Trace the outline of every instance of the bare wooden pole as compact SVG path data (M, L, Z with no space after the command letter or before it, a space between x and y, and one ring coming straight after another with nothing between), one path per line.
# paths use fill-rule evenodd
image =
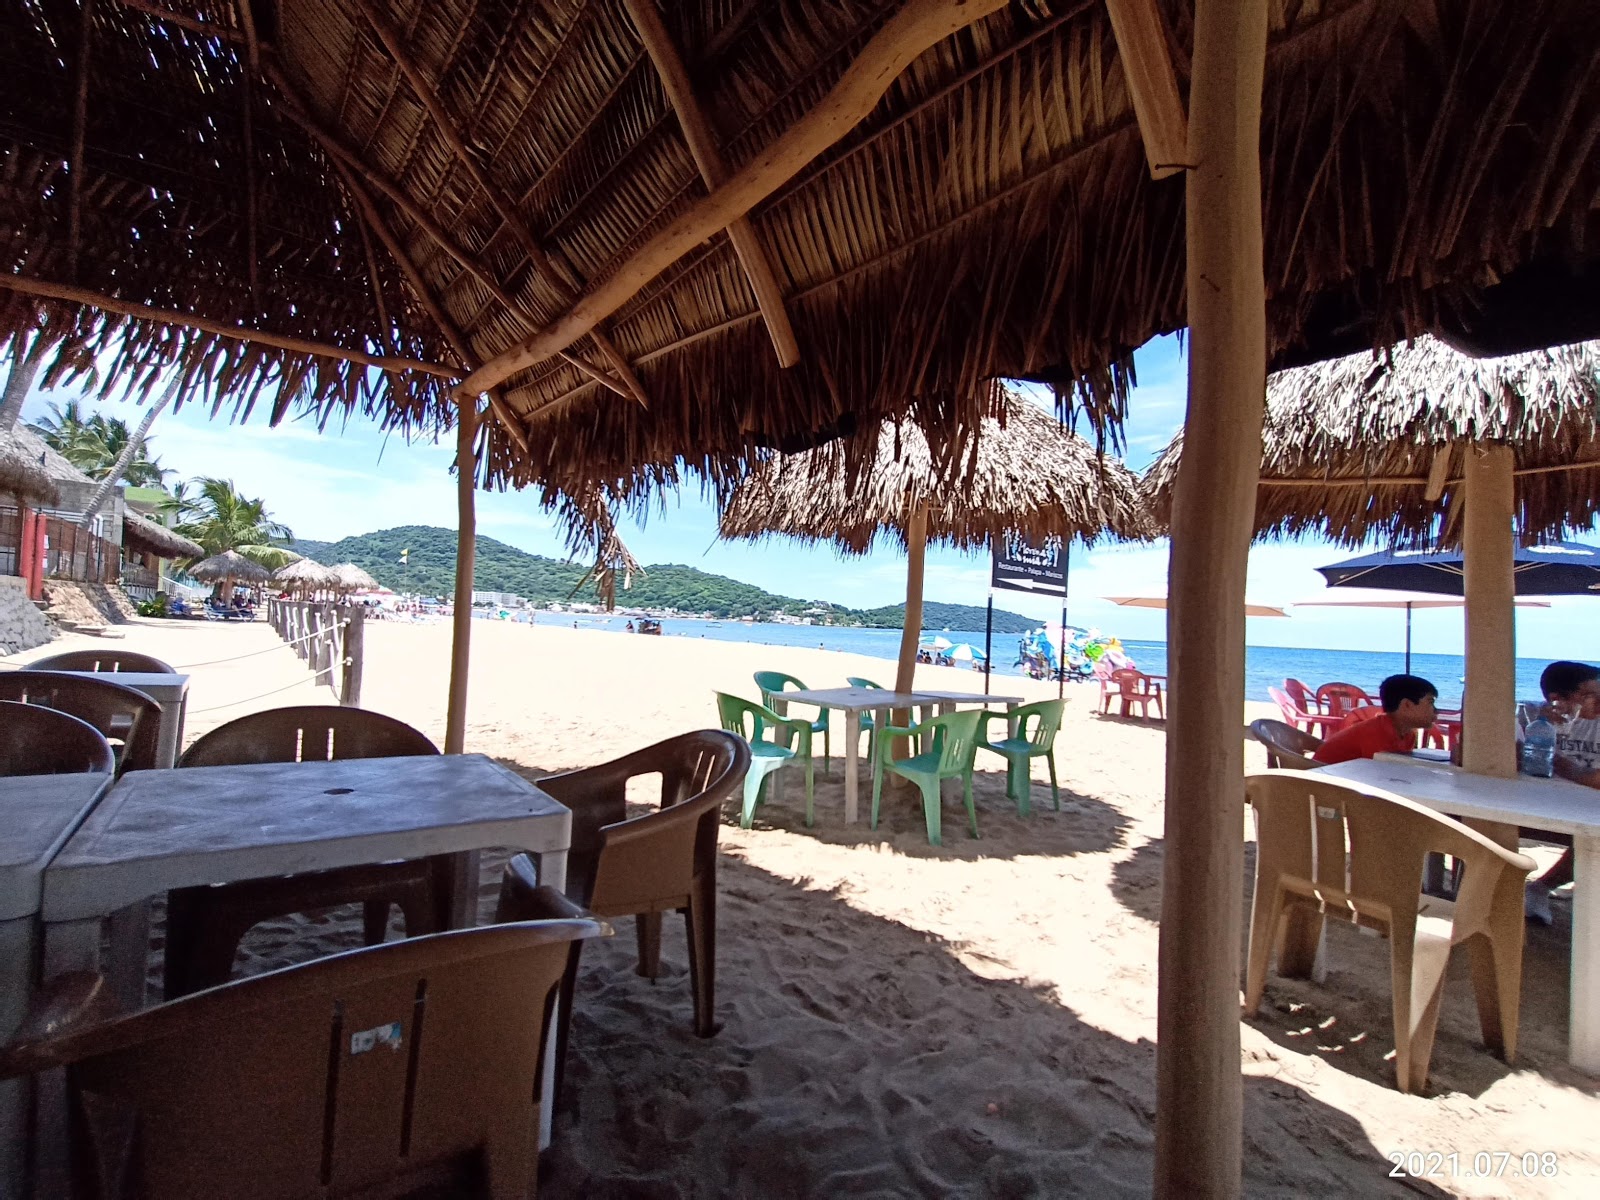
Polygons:
M243 147L246 171L247 239L248 273L252 313L260 312L258 182L254 138L254 90L260 75L260 55L251 6L252 0L236 0L235 7L245 37L247 69L242 80L243 106Z
M476 395L497 384L515 372L547 359L588 333L670 265L759 204L868 115L901 71L930 47L1006 5L1009 0L911 0L879 29L824 99L725 183L666 227L546 329L519 342L479 367L459 388L460 395Z
M1174 71L1163 18L1153 0L1105 0L1145 149L1151 177L1157 180L1181 170L1187 159L1187 122Z
M457 434L458 514L458 541L453 601L452 649L444 753L463 754L468 694L473 586L475 566L475 499L477 460L475 448L478 413L471 403L459 405Z
M1511 716L1515 711L1514 566L1515 552L1513 450L1504 444L1470 448L1465 453L1463 548L1464 563L1466 679L1463 698L1462 760L1467 772L1507 778L1516 776L1516 742Z
M708 189L725 184L731 172L709 122L697 98L687 69L654 0L623 0L655 67L680 123L686 141ZM788 369L799 361L799 348L777 278L757 231L747 216L740 216L726 228L755 296L781 366Z
M1267 27L1266 0L1197 0L1189 130L1186 227L1190 357L1185 449L1175 486L1169 582L1169 701L1157 1056L1157 1119L1154 1193L1163 1197L1233 1197L1241 1184L1242 1110L1239 1021L1240 932L1243 877L1243 748L1239 732L1244 700L1244 592L1262 447L1266 354L1259 132Z
M922 621L928 512L926 503L918 502L909 515L907 532L908 554L905 617L897 665L895 691L908 693L913 687L916 652L920 639Z
M126 301L92 290L13 275L0 274L0 287L21 293L85 304L135 318L191 328L244 342L273 346L282 349L392 370L410 370L451 380L461 378L466 368L411 359L370 354L324 343L231 325L194 314L158 308Z
M83 0L77 51L74 105L69 153L68 202L68 275L75 283L79 278L79 265L81 245L81 220L87 115L94 12L94 0Z

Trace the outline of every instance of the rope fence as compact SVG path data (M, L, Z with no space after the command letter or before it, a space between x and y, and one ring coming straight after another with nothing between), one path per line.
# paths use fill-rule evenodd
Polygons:
M268 622L290 648L311 667L314 678L325 680L342 706L356 707L360 704L364 649L365 606L358 604L295 600L268 599Z

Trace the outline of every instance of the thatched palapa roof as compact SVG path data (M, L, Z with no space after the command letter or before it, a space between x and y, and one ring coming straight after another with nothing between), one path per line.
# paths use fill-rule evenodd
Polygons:
M202 558L205 550L197 543L128 509L124 514L123 523L123 535L125 544L150 552L161 558Z
M203 582L233 581L252 584L266 582L270 574L267 569L234 551L230 550L207 558L189 568L189 573Z
M333 586L339 590L348 592L352 591L376 589L379 585L372 575L353 563L345 562L328 568Z
M6 186L0 193L0 339L49 318L47 380L99 359L101 389L153 385L159 367L180 360L201 392L240 409L371 409L398 423L450 421L446 390L471 365L497 408L486 482L627 486L673 478L680 461L723 481L767 447L795 449L911 411L940 439L973 423L992 399L986 381L1001 375L1088 386L1083 399L1096 423L1115 420L1122 398L1112 371L1136 345L1184 323L1182 176L1152 180L1106 4L1081 0L680 0L550 0L531 7L504 0L187 0L40 0L0 7ZM1600 110L1600 31L1590 0L1395 3L1390 0L1272 0L1262 139L1270 348L1279 364L1361 349L1434 328L1481 348L1597 333L1600 164L1589 114ZM1158 0L1165 54L1185 89L1193 7ZM348 360L385 360L383 375Z
M59 489L36 455L28 453L28 448L10 434L0 432L0 497L36 507L53 505L59 501Z
M1472 443L1505 443L1515 450L1517 526L1524 539L1557 538L1566 527L1589 525L1600 512L1600 341L1498 358L1472 359L1429 336L1381 355L1362 354L1274 374L1269 381L1256 526L1262 536L1292 536L1309 530L1353 546L1374 535L1390 543L1454 542L1460 537L1460 505L1455 502L1465 454ZM1180 433L1147 472L1144 482L1158 516L1167 519L1183 444Z
M851 553L865 554L880 537L904 546L910 512L921 503L928 506L927 539L966 549L981 549L1007 534L1096 540L1106 534L1135 539L1153 535L1136 478L1120 461L1099 455L1085 439L1069 432L1039 406L1008 392L997 417L986 418L949 456L935 455L922 431L911 423L888 424L855 440L867 442L866 453L836 442L798 455L775 457L752 473L729 498L720 521L723 536L739 538L784 537L831 541ZM851 467L860 458L867 463L861 470Z
M271 578L274 582L296 588L309 590L328 589L337 586L333 572L330 568L309 558L303 557L272 572Z

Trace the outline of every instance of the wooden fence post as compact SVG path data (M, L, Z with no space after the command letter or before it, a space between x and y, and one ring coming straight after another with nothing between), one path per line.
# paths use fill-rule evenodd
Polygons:
M344 648L339 699L342 706L360 707L364 648L364 621L366 610L364 605L350 604L347 614L348 623L344 630Z

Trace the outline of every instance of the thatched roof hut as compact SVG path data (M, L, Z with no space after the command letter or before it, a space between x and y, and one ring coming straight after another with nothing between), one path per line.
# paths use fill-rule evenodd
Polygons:
M354 563L346 562L327 568L334 588L343 592L375 589L379 586L375 578Z
M1182 179L1152 178L1108 4L1058 0L799 0L768 4L561 0L527 21L473 1L304 0L183 6L65 1L0 9L0 43L10 48L1 243L0 339L47 324L47 380L99 360L101 390L154 386L156 371L177 358L200 393L241 409L370 409L399 424L450 422L449 388L470 365L490 364L471 390L498 376L486 482L662 481L683 462L722 478L768 446L795 449L908 411L939 432L967 426L989 400L988 379L1019 376L1075 388L1097 422L1115 419L1124 396L1113 375L1136 345L1185 323ZM1600 329L1593 265L1600 246L1600 166L1583 113L1600 110L1599 35L1588 0L1413 7L1362 0L1310 5L1271 3L1262 143L1270 352L1279 364L1348 352L1434 328L1483 348L1577 326ZM1195 26L1191 4L1156 0L1158 49L1186 87Z
M5 434L0 434L0 496L34 507L54 505L59 499L59 490L49 474L34 456L27 454L17 441Z
M1398 544L1458 543L1461 535L1461 507L1457 502L1466 445L1508 444L1515 456L1517 527L1525 540L1559 537L1569 526L1587 526L1600 514L1600 342L1589 342L1498 358L1474 359L1426 335L1376 357L1368 352L1274 374L1269 381L1256 525L1259 536L1278 537L1313 532L1351 546L1372 537ZM1182 448L1181 432L1145 474L1145 484L1157 515L1167 519Z
M266 582L270 574L267 569L234 551L229 550L202 560L189 568L189 574L204 582L246 583L253 584Z
M330 568L309 558L303 557L272 572L272 581L290 589L300 591L312 591L330 589L336 586L335 576Z
M173 559L188 559L203 558L205 553L202 546L188 538L130 510L124 513L123 526L124 543L133 548L149 552L160 558Z

